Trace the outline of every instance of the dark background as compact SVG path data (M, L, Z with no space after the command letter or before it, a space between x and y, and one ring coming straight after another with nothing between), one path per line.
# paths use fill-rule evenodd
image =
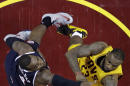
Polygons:
M130 48L130 40L129 38L120 28L107 18L105 17L101 14L89 8L75 3L69 2L65 0L24 0L23 2L19 2L2 8L0 8L0 86L9 86L7 80L6 81L6 76L4 68L4 61L7 53L9 49L4 42L3 39L6 34L12 33L16 33L21 30L28 29L33 29L36 25L40 24L41 18L44 13L48 13L65 12L69 13L73 16L74 20L73 25L87 29L88 33L88 37L83 41L88 44L97 41L104 41L111 45L115 48L121 48L125 53L125 60L123 64L123 69L124 75L119 81L119 85L117 86L130 86L130 73L129 75L130 69L129 67L130 63L130 56L129 52ZM73 74L64 55L67 50L69 38L62 35L57 34L54 25L47 30L47 31L45 35L41 44L40 48L44 55L53 73L56 73L70 79L75 79ZM111 13L115 16L121 21L129 28L130 28L130 0L87 0L101 7ZM0 1L1 2L5 0Z

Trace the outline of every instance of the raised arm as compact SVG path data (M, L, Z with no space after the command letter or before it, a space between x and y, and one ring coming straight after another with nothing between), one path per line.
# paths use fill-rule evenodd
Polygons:
M82 74L78 65L77 56L77 54L76 53L79 48L80 47L77 47L69 51L65 54L70 66L76 77L76 80L81 81L86 81L86 79Z
M47 27L45 25L39 24L41 25L36 26L32 31L30 35L29 40L31 40L37 42L39 45L41 41L44 34L45 34Z
M17 35L13 35L7 34L9 35L5 36L4 40L9 47L14 50L21 55L28 52L33 52L34 51L30 45L26 43L23 39L17 37ZM30 35L29 40L37 42L39 45L40 43L42 38L46 30L46 26L41 24L39 25L33 29Z
M13 49L21 55L22 54L33 51L33 50L30 45L26 44L23 38L22 40L20 37L16 37L18 36L13 34L9 34L5 36L4 40L11 49ZM40 23L43 23L39 25L32 30L31 34L28 34L31 36L27 39L30 41L34 41L39 44L40 44L41 40L43 36L46 31L47 28L52 25L51 18L49 17L42 17L42 22ZM23 36L25 36L24 34Z

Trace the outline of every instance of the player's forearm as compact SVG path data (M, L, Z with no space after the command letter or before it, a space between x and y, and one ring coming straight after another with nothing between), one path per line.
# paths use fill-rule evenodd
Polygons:
M77 81L87 81L85 76L82 74L78 65L77 56L75 55L70 51L71 52L67 52L66 55L67 58L70 66L75 75Z
M80 72L80 69L78 65L77 56L75 55L70 51L69 50L66 54L66 57L72 70L75 74L78 72Z
M39 25L33 29L30 35L29 40L32 40L40 44L41 40L43 36L46 31L47 27L44 25L41 24Z

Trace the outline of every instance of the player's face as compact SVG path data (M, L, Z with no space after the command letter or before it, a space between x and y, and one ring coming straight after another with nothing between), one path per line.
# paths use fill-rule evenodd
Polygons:
M106 56L104 64L104 68L106 71L110 71L115 69L121 64L122 64L123 61L116 58L115 57L113 54L110 53Z
M37 56L32 55L28 55L31 57L31 63L29 65L32 71L33 70L38 70L42 67L46 65L45 64L41 58Z

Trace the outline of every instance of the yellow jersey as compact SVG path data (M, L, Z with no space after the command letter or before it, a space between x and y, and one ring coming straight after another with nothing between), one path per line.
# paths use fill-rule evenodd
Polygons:
M104 86L101 84L101 80L106 76L111 75L115 75L116 74L120 76L123 74L122 71L122 66L120 65L114 70L113 70L109 72L104 72L99 66L98 64L97 66L97 59L101 57L106 55L107 53L112 51L113 50L112 46L109 46L106 48L101 52L96 55L95 55L88 57L83 57L77 58L79 65L79 67L81 71L84 75L88 81L92 81L92 82L96 80L97 81L96 84L91 85L94 86ZM76 45L71 45L68 50L70 50L78 46L80 46L80 44L74 44Z

